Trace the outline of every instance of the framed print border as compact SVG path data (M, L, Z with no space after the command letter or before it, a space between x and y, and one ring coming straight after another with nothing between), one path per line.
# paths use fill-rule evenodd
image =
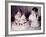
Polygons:
M14 36L25 35L33 35L40 34L44 34L45 32L45 4L41 2L29 2L17 1L5 1L5 36ZM43 5L43 13L44 11L43 16L43 32L39 33L32 33L20 34L8 34L9 30L8 29L8 4L10 3L21 3L32 4L38 4Z

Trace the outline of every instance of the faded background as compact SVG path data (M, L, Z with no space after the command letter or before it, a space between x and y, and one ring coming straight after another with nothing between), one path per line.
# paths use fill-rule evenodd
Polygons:
M19 6L11 5L11 15L14 16L17 9L20 8L21 9L23 13L28 10L30 13L31 11L34 6ZM35 6L38 8L38 14L40 17L41 13L41 7L39 7Z

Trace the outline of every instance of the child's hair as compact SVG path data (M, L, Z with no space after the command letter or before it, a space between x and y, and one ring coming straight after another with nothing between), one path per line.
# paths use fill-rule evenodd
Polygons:
M33 7L32 10L36 12L38 12L38 8L37 7Z
M17 14L18 10L21 14L22 16L22 10L19 8L18 8L15 13Z

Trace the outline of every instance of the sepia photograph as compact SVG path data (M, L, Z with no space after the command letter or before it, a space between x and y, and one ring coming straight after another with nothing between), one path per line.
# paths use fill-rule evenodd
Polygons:
M41 4L34 4L28 3L30 4L26 3L8 3L8 30L9 34L19 34L30 33L39 33L43 32L43 5ZM38 32L36 32L36 31L37 31Z
M41 28L41 7L28 6L19 6L11 5L11 30L15 31L16 30L40 30Z

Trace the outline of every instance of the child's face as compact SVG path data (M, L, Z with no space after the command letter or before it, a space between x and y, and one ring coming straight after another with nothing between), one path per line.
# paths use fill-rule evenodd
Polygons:
M18 18L22 17L21 16L21 12L18 11L16 15L15 14L15 19Z
M16 15L20 17L21 17L21 12L19 10Z

